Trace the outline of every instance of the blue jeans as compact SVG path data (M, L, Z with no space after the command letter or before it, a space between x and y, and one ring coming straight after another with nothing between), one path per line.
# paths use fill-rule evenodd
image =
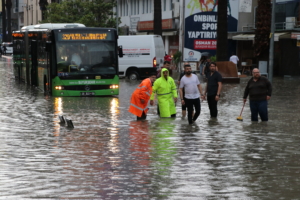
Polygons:
M259 115L262 121L268 121L268 107L267 109L268 104L267 100L256 101L252 101L250 100L251 119L251 121L258 121L258 115Z

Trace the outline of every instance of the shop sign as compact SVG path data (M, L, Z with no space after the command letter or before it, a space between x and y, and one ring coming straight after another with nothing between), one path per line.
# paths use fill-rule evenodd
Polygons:
M140 31L153 31L154 27L154 21L139 21L137 24L137 30ZM169 29L173 29L173 19L163 19L162 22L162 29L165 30Z
M201 56L203 53L212 55L216 55L217 37L217 29L218 15L217 10L218 6L217 1L199 1L197 4L192 1L185 1L185 6L184 15L185 19L184 38L184 42L183 61L199 61ZM228 23L228 32L236 32L237 30L239 7L239 0L228 0L227 9L228 17L227 15ZM249 1L244 1L242 2L246 3Z

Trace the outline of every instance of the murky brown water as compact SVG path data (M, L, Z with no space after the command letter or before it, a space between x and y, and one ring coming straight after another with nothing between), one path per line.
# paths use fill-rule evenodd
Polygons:
M300 79L290 79L274 78L274 92L269 105L269 123L251 123L249 106L244 107L243 122L236 120L242 107L242 95L247 79L242 79L240 84L224 84L223 96L219 104L219 117L217 121L210 120L206 101L202 103L202 112L195 125L189 126L187 120L181 120L181 106L177 104L178 115L177 119L160 119L156 114L156 107L152 107L147 121L135 121L135 117L128 113L129 99L138 82L121 81L121 94L117 97L76 98L70 97L66 98L44 97L42 93L23 84L15 83L12 75L11 60L0 59L0 113L0 199L57 199L179 199L300 199L300 161L299 94ZM75 128L71 129L59 124L58 115L62 115L73 120Z

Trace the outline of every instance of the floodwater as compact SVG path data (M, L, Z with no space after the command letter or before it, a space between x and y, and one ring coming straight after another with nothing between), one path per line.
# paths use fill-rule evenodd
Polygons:
M73 98L45 97L42 93L34 88L15 82L12 72L12 59L1 58L0 63L0 113L0 199L101 199L105 200L128 199L174 199L178 200L221 199L300 199L300 153L299 149L300 139L299 91L300 79L296 78L283 79L275 77L273 83L274 92L269 104L269 123L251 123L248 102L243 113L244 122L235 120L241 112L243 90L249 77L242 79L240 84L224 84L221 100L218 105L219 111L218 120L210 120L207 102L203 102L201 114L195 125L188 125L187 119L181 119L181 106L177 103L177 119L160 119L156 114L156 106L150 108L147 121L136 121L134 116L127 112L130 97L139 82L121 80L119 97ZM75 128L71 129L59 123L59 114L73 120Z

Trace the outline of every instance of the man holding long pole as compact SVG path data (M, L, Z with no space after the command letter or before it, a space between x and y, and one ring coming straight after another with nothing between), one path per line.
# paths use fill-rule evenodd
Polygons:
M250 103L251 117L251 121L258 121L258 115L259 115L262 121L268 121L268 110L267 106L268 104L268 100L270 100L272 92L272 87L270 82L266 77L262 77L260 74L259 69L255 68L252 70L253 77L249 80L244 92L244 96L243 98L244 104L247 100L248 94L249 96Z

